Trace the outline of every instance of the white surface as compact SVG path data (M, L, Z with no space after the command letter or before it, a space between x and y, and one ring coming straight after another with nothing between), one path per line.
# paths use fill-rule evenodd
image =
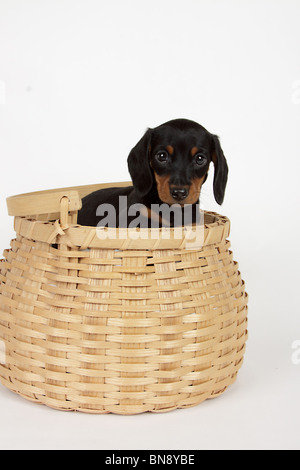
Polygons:
M230 177L225 202L221 208L212 200L212 173L203 189L202 208L226 214L232 221L231 243L249 293L249 338L245 360L237 382L223 396L194 408L160 415L149 414L130 417L108 415L98 416L59 412L26 401L0 386L0 449L300 449L299 278L299 199L300 101L299 24L300 4L298 0L191 0L113 1L79 0L0 0L0 148L1 170L0 205L0 248L5 249L13 236L12 219L7 216L5 198L13 194L58 187L128 179L126 156L148 126L153 127L169 119L183 117L194 119L219 136L230 167Z

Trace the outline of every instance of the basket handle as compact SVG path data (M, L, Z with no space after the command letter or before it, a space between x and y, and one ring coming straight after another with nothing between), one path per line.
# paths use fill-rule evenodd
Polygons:
M69 201L69 212L76 212L82 208L82 204L81 199L96 190L114 187L123 187L132 185L132 182L120 182L116 183L106 183L55 189L53 190L46 190L30 193L22 194L10 197L6 200L9 215L23 217L35 215L34 216L49 214L60 214L61 208L61 201L63 197L67 197Z
M66 230L69 226L71 221L72 222L76 223L76 221L70 220L69 217L69 198L65 196L61 199L60 206L60 225L62 229L62 230ZM71 213L70 216L71 220L74 214Z
M66 210L66 201L68 204L67 212L76 212L81 209L82 205L81 199L77 190L62 190L58 191L44 191L9 197L6 201L9 215L22 217L58 213L62 214L62 200L64 200L64 213Z

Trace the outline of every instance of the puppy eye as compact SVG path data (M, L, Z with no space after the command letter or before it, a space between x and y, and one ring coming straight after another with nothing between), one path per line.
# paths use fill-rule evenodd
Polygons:
M198 166L204 166L207 162L207 157L204 155L200 153L197 153L195 157L195 161Z
M158 161L158 162L162 163L166 163L168 160L169 156L167 152L165 151L159 151L155 156Z

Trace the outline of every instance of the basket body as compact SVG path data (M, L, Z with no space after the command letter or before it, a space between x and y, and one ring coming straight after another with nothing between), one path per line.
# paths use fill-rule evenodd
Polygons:
M75 226L62 230L55 222L38 220L28 217L17 217L15 221L16 237L11 243L11 249L4 252L4 259L0 265L0 379L5 386L28 399L62 410L74 410L92 413L136 414L148 411L159 412L196 405L208 398L213 398L221 394L235 379L242 364L247 336L247 297L238 267L229 249L229 220L216 214L208 214L203 246L197 249L187 250L181 240L177 247L165 240L129 242L123 239L116 246L112 240L103 241L95 236L95 229Z

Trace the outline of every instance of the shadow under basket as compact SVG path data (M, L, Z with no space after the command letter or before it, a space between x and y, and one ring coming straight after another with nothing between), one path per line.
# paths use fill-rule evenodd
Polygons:
M9 214L15 216L16 237L0 262L0 379L3 385L27 399L61 410L73 410L91 413L135 414L149 411L160 412L197 405L206 399L219 396L235 379L243 361L247 336L247 296L237 263L233 259L229 240L230 222L226 217L205 211L202 242L198 247L190 245L185 232L176 236L176 229L170 229L168 238L165 229L157 229L154 237L147 228L143 238L129 237L127 229L117 229L115 237L100 236L96 228L82 227L76 224L82 197L97 189L113 186L125 186L130 183L117 183L44 191L7 198Z

